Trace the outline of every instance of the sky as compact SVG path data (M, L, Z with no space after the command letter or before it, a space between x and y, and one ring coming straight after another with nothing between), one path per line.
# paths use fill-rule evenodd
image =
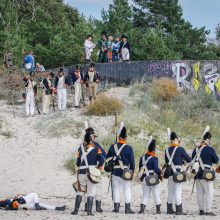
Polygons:
M199 28L205 26L207 30L211 30L210 37L215 37L215 29L220 21L220 11L219 13L220 5L220 0L179 0L180 3L183 9L183 17L193 25L193 27L197 27ZM79 12L83 14L87 17L92 16L96 18L101 18L101 12L102 8L106 9L107 10L110 3L112 3L112 0L64 0L64 2L71 5L72 6L76 7L79 11ZM128 1L132 2L132 0Z

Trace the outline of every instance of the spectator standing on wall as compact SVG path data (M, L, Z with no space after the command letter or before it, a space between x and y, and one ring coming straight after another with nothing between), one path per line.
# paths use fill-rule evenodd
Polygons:
M121 41L120 43L120 37L116 37L115 40L115 42L113 42L113 52L112 50L113 54L112 53L113 56L113 62L115 62L119 61L119 53Z
M99 50L98 53L99 57L98 62L100 63L104 63L108 62L107 51L107 45L106 36L106 32L102 32L101 37L98 41L98 45L97 45Z
M127 40L128 38L124 33L121 38L122 41L120 45L120 51L122 58L123 61L129 61L130 59L130 45L128 41Z
M36 72L44 72L45 70L44 66L38 63L36 63Z
M93 43L92 40L92 35L88 35L86 40L85 41L84 46L85 58L85 62L87 63L91 63L91 55L93 51L93 50L96 46L97 45Z
M33 51L30 51L29 54L25 55L24 60L25 67L26 69L29 73L31 75L34 73L35 69L35 59L33 55Z
M9 68L13 66L13 55L11 51L9 51L5 56L5 65L8 69Z
M110 36L108 36L107 45L107 52L108 62L110 62L111 64L112 60L112 54L113 44L112 40L113 42L113 38L110 34Z

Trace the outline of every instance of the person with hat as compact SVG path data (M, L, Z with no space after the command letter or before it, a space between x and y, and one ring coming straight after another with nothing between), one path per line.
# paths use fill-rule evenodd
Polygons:
M71 84L74 85L75 91L75 108L80 108L80 100L82 95L82 91L83 77L81 70L81 66L78 64L77 64L74 71L71 75L71 82L72 80Z
M7 210L17 210L21 209L28 210L50 210L65 211L66 206L57 207L45 204L40 202L40 199L37 193L30 193L24 196L17 196L11 200L9 199L2 201L0 201L0 207L2 207L6 209Z
M96 99L97 90L97 86L100 81L100 77L98 73L95 68L95 64L93 63L91 63L89 67L88 71L85 75L84 80L84 84L85 82L89 90L89 98L91 104L92 102L92 101Z
M179 172L182 171L182 166L185 162L191 162L191 158L186 152L184 148L180 146L180 141L176 133L174 132L169 133L170 139L170 146L166 148L165 153L165 160L166 164L171 164L171 172L169 173L168 182L168 189L167 210L167 214L169 214L184 215L182 207L182 183L176 182L174 182L173 177L174 174ZM176 204L176 212L174 212L173 208L173 204L174 200Z
M32 116L33 117L35 113L35 97L37 94L37 85L35 81L30 77L24 77L23 80L24 81L25 93L24 92L25 103L26 117Z
M65 78L63 68L60 68L59 72L58 70L58 75L55 79L55 88L57 93L58 107L59 111L64 111L66 110L67 96L67 89L69 82L67 78Z
M125 214L134 214L135 212L131 209L130 205L131 199L131 181L133 178L134 171L135 169L135 162L133 150L131 146L127 144L127 132L126 128L123 123L122 123L120 127L119 134L119 138L118 142L110 147L106 157L106 160L116 157L112 172L112 188L113 194L114 208L113 212L118 213L119 213L120 205L120 192L121 186L123 189L125 205Z
M88 35L85 41L84 45L85 55L85 59L86 63L91 63L91 55L93 51L93 50L96 46L97 45L92 42L92 37L93 39L92 35Z
M219 162L219 158L216 153L215 149L211 146L211 140L212 136L210 132L208 131L203 134L203 138L200 145L194 150L192 154L192 158L198 157L197 158L197 159L199 163L199 169L195 177L196 184L197 198L199 209L199 214L202 215L216 216L216 214L212 212L213 200L214 194L214 190L213 183L215 175L214 175L214 171L212 167L213 163L215 164ZM205 175L203 174L207 171L213 171L210 174L211 178L213 174L214 176L213 178L207 179ZM198 154L197 152L199 152L199 156Z
M98 59L98 63L104 63L108 62L107 51L108 51L107 48L107 35L105 31L101 33L101 37L98 41L97 46L99 50L98 53L99 58Z
M82 199L82 195L84 194L85 190L82 190L82 188L86 189L87 195L87 215L93 215L92 210L94 197L96 194L97 188L97 184L93 183L92 182L89 178L89 176L88 169L94 167L102 171L102 167L104 163L104 158L102 154L102 151L93 143L93 139L91 134L89 133L91 132L86 132L83 145L80 146L78 150L77 160L76 164L78 168L78 177L79 187L76 198L75 203L75 208L73 212L70 213L73 215L78 215L79 210Z
M130 59L130 45L128 41L127 40L128 38L124 33L121 38L121 42L119 51L121 55L123 61L129 61Z
M42 88L42 102L43 114L49 114L50 105L51 101L51 96L53 92L54 89L52 83L52 79L54 78L55 74L52 72L51 71L48 75L48 77L43 79L40 84Z
M147 153L140 158L139 165L139 173L141 173L140 180L142 183L142 187L143 193L140 206L140 211L137 213L141 214L144 213L145 208L148 201L152 191L153 195L154 201L156 208L156 212L157 214L161 214L161 210L160 209L161 205L160 194L160 185L159 183L155 185L151 186L148 186L146 182L146 176L157 174L160 180L162 180L162 172L160 168L159 168L157 155L155 154L156 150L156 140L154 139L153 138L148 146L148 150Z
M96 147L97 147L101 150L103 158L105 159L106 155L106 153L104 149L100 146L98 142L96 142L96 139L97 135L95 133L94 129L92 127L88 127L85 131L90 133L92 138L92 140ZM102 184L101 181L98 185L99 190L97 190L96 197L96 212L98 212L102 213L103 211L101 207L101 201L102 193L101 186L102 188ZM85 205L85 211L87 211L87 202Z

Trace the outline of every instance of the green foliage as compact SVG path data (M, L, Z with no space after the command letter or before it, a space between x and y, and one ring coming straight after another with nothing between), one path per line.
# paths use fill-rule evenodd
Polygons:
M75 158L71 158L67 160L66 160L64 164L64 167L69 171L71 171L69 172L73 175L75 175L77 170L75 169L77 168L76 165L76 159Z

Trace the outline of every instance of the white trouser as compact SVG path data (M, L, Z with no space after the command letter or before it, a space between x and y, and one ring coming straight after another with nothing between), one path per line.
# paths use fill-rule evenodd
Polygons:
M44 114L48 114L49 112L50 105L51 95L46 95L44 91L42 94L42 104L43 112Z
M90 60L91 59L91 55L92 51L90 50L86 50L85 48L85 55L87 60Z
M103 196L102 188L102 184L101 180L98 184L97 188L98 188L97 192L96 193L96 200L100 201L101 199L102 201L102 194Z
M75 106L79 106L80 101L81 97L82 91L81 83L77 82L74 84L75 92Z
M85 174L79 174L79 181L80 185L85 186L83 187L87 186L87 196L90 196L95 197L97 189L97 184L94 184L89 181L87 175ZM84 195L84 193L83 192L79 192L76 194L80 195Z
M39 199L38 195L35 193L31 193L23 197L26 202L26 205L27 203L29 209L36 209L35 206L36 202L37 204L38 202L40 206L45 208L49 210L55 210L55 207L53 206L48 205L43 203L39 203Z
M161 204L160 195L160 184L158 184L154 186L148 186L145 181L144 179L142 185L143 195L141 197L141 204L142 204L146 205L150 197L151 192L152 192L155 205L159 205Z
M182 203L182 183L175 183L173 180L173 176L170 176L168 180L168 196L167 203L170 204L174 202L177 205L181 205Z
M128 49L127 48L123 48L122 51L122 57L123 61L126 61L130 59L130 54Z
M130 185L131 181L125 180L124 181L121 177L112 175L112 183L113 195L113 199L114 203L120 203L120 190L122 186L124 194L124 199L125 203L130 203L131 201L131 187Z
M34 92L32 91L28 91L26 94L26 99L25 106L26 114L27 116L31 115L33 116L35 112L35 103Z
M206 212L211 212L213 203L214 192L213 181L210 181L197 179L196 182L197 198L199 209L200 210L202 210Z
M67 93L66 88L60 88L62 89L57 89L58 106L58 109L61 110L66 110L66 109Z

